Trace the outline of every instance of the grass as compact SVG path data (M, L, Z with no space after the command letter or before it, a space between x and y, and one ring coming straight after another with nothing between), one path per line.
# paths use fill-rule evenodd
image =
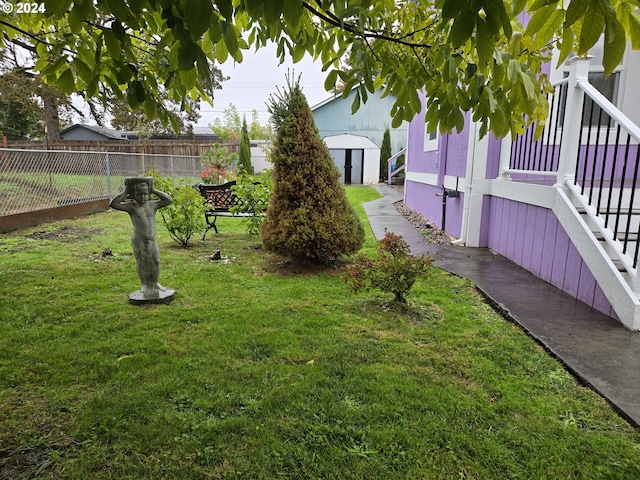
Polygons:
M496 478L629 479L640 478L640 434L616 414L600 396L582 386L536 343L489 308L469 282L436 269L413 288L410 314L394 306L389 297L380 294L352 295L343 283L341 271L303 268L261 250L257 239L246 236L240 220L219 218L220 235L210 235L205 243L180 250L159 227L162 264L161 282L179 292L171 305L129 306L126 295L139 287L129 239L131 228L128 215L115 211L0 235L0 478L83 479L321 478L325 479ZM349 195L363 216L361 202L376 198L370 188L350 188ZM204 257L219 249L224 260L214 263ZM373 251L375 245L370 230L366 248Z

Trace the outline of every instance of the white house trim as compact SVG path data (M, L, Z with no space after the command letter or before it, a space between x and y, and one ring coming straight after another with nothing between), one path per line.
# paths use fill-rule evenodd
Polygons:
M406 177L404 178L408 181L435 186L437 186L438 180L438 175L434 173L412 172L406 172Z
M486 171L488 152L488 135L479 140L479 125L475 122L471 122L469 129L467 154L466 175L464 182L464 203L463 207L460 239L456 243L472 247L478 247L480 243L480 236L482 221L482 212L483 198L487 191Z

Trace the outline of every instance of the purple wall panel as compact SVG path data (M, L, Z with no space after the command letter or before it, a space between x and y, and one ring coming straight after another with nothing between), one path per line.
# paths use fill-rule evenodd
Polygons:
M495 197L491 197L490 201L486 202L489 217L487 223L489 227L487 246L490 248L571 295L608 315L615 316L608 301L601 290L597 285L593 276L582 260L575 247L551 210ZM523 217L526 218L524 228L520 227ZM509 224L514 223L516 228Z
M468 117L465 121L465 127L460 134L452 134L448 135L447 150L444 154L445 170L445 175L464 177L466 174L466 168L468 149L469 126Z
M557 231L557 221L552 212L547 211L545 217L545 234L543 240L543 246L541 260L540 277L546 281L550 282L554 256L556 235Z
M607 314L615 318L619 318L615 314L599 285L596 285L595 290L593 305L594 308Z
M589 270L583 263L580 255L574 245L569 240L568 245L568 250L566 260L566 268L562 290L574 297L578 297L583 268L584 269ZM584 288L588 288L586 284ZM593 276L590 277L593 281Z
M529 209L526 204L520 203L518 205L518 211L516 221L514 249L514 260L516 264L523 265L524 249L524 245L527 238L530 237L527 226L529 225L527 221Z
M464 202L464 193L460 193L459 198L447 198L446 225L445 231L454 237L459 238L461 234L462 218Z
M542 208L534 208L535 213L534 218L535 225L534 230L534 236L535 240L533 246L531 257L531 270L535 275L540 275L542 264L543 250L544 246L542 240L546 233L546 222L547 210Z
M424 120L426 111L424 95L420 93L423 108L420 114L416 115L412 121L408 124L408 140L406 160L406 171L426 173L438 173L438 167L439 155L438 151L424 152L425 123Z
M436 194L441 194L441 189L434 186L419 183L410 181L405 182L405 201L406 205L423 215L425 218L439 227L442 225L442 197L436 197ZM461 233L461 226L464 203L464 194L461 194L459 198L447 198L446 225L446 231L451 235L455 237L459 237Z
M489 243L489 239L491 223L490 221L483 221L481 225L479 237L479 247L487 247ZM492 203L495 199L491 196L485 195L482 201L482 209L481 211L482 219L491 219L491 209Z
M532 257L535 243L536 225L537 211L527 208L526 218L524 227L525 231L522 246L522 255L520 265L526 269L533 272L534 270L532 266Z
M430 221L439 226L441 225L442 215L441 197L434 196L442 190L433 186L410 181L405 181L405 201L407 205L424 216Z
M507 246L506 250L508 258L513 259L517 264L516 257L516 244L517 244L519 235L517 229L518 219L518 215L520 212L520 203L516 202L507 202L509 211L508 216L508 221L506 233L507 233Z
M490 197L489 208L489 213L488 217L483 217L489 219L488 224L489 224L489 228L487 236L487 247L499 252L499 250L495 245L499 237L499 231L498 226L501 221L501 207L503 200L498 197Z
M489 139L487 163L486 172L486 178L491 178L489 179L497 178L499 174L500 160L501 144L502 140L497 138L492 134L488 134L490 135Z
M562 289L564 285L567 261L570 240L564 229L558 226L556 236L550 283L557 286Z

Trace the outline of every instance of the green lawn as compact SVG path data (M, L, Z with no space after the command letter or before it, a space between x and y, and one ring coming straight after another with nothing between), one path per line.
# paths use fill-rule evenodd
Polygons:
M162 264L161 283L179 292L171 305L129 306L126 295L139 287L129 239L131 227L128 215L115 211L0 235L0 479L202 479L206 478L391 479L640 479L640 433L619 417L601 397L576 382L558 363L518 328L495 313L476 292L471 283L437 269L413 288L410 314L394 306L390 296L379 294L353 295L344 284L341 271L300 267L261 250L257 238L246 237L241 220L219 218L220 235L210 234L206 242L185 250L176 247L159 223ZM362 215L361 203L377 196L372 188L350 188L348 193ZM221 250L221 263L204 259L215 250ZM376 248L370 230L366 251Z

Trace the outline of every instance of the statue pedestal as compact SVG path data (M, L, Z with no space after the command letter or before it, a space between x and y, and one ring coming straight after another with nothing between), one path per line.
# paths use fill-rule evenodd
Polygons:
M144 293L140 290L133 292L129 295L129 300L130 304L136 305L155 304L166 304L170 303L173 299L175 294L175 290L169 289L166 289L151 293Z

